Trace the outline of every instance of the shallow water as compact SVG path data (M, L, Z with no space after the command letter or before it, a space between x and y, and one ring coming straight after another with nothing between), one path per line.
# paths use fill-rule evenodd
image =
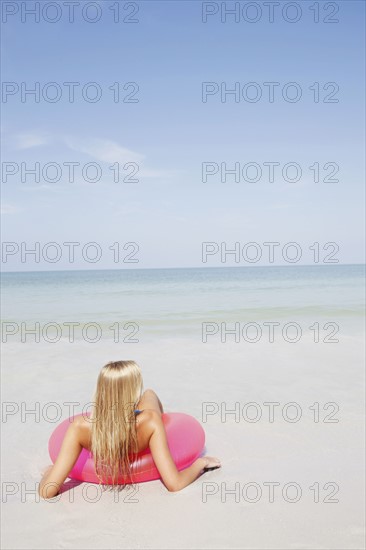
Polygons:
M362 318L364 310L364 266L358 265L342 266L323 266L314 266L172 269L38 272L22 273L4 273L2 277L3 299L1 319L17 323L24 322L30 325L37 321L43 324L72 322L87 323L95 322L105 329L103 336L113 338L113 329L107 329L115 323L133 322L139 326L139 333L145 337L170 335L173 331L176 336L197 336L205 322L220 323L274 321L284 322L303 320L309 323L327 320L342 325L349 332L362 328ZM75 332L75 339L82 338L80 330Z

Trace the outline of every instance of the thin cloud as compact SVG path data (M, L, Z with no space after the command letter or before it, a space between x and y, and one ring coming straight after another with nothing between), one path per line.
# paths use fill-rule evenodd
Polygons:
M8 203L2 203L1 206L1 215L9 215L16 214L22 211L22 209L15 205L12 205Z
M106 163L123 162L141 162L145 157L141 154L123 147L112 141L97 139L81 141L78 139L67 137L64 139L65 143L70 149L84 153L96 159Z
M133 162L139 165L139 172L136 177L149 179L150 178L160 179L167 178L172 179L181 173L176 170L170 170L149 168L146 164L145 155L122 146L111 140L95 138L84 138L68 136L54 136L43 133L35 133L25 132L13 136L15 147L18 150L24 150L45 145L61 143L69 149L86 155L97 161L112 164L116 163L125 164L129 162Z
M17 149L23 150L28 149L42 145L48 144L48 139L45 135L33 133L22 133L24 134L19 134L15 136L15 145Z
M158 169L152 169L144 166L145 162L145 155L131 150L121 146L117 143L110 140L95 139L83 140L82 142L78 139L67 137L64 140L65 144L71 149L88 155L96 160L108 163L113 163L117 162L122 163L134 162L139 165L140 170L136 177L143 178L172 178L177 175L177 171Z

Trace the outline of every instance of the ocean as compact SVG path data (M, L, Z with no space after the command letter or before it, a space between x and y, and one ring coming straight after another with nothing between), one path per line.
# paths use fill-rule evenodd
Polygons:
M209 331L214 332L219 325L219 331L209 337L221 337L222 328L247 327L249 341L264 323L279 323L280 328L289 323L297 323L306 331L316 331L317 327L309 329L315 323L336 323L339 333L353 334L363 330L363 319L365 303L365 289L364 285L365 267L361 265L313 266L194 268L32 272L2 273L2 326L7 326L7 342L22 338L21 322L26 341L32 341L31 331L39 322L39 331L45 330L50 341L55 337L55 342L69 338L72 331L74 339L82 338L85 325L90 340L101 338L114 340L118 329L122 338L140 339L180 337L201 338L204 324L210 323ZM9 323L17 325L12 332Z

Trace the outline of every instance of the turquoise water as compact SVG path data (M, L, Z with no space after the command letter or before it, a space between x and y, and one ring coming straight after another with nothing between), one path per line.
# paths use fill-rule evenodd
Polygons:
M105 327L118 323L134 322L146 334L172 334L181 335L197 331L203 322L228 322L293 321L301 319L311 322L326 320L361 327L364 309L364 285L365 265L327 266L314 266L194 268L188 269L159 269L2 273L2 321L54 323L75 322L84 323L95 322Z

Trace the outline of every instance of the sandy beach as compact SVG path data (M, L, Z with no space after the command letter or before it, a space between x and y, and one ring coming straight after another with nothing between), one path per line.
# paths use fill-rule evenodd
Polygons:
M278 339L271 343L264 339L254 344L216 341L202 342L200 336L145 338L138 343L128 344L105 340L92 344L83 341L50 343L44 342L23 344L9 340L3 348L3 396L7 413L2 425L3 547L11 549L59 548L72 549L185 548L306 549L360 549L363 537L363 343L360 323L357 319L353 329L342 333L337 344L316 343L310 333L294 344ZM169 493L160 481L145 483L119 493L105 492L90 484L68 484L64 494L48 502L38 500L34 490L44 468L50 464L47 449L48 439L59 418L68 418L71 402L78 413L91 399L98 370L106 361L128 356L140 363L146 388L151 387L158 393L166 411L184 411L200 421L206 432L206 454L221 458L223 468L205 474L181 492Z

